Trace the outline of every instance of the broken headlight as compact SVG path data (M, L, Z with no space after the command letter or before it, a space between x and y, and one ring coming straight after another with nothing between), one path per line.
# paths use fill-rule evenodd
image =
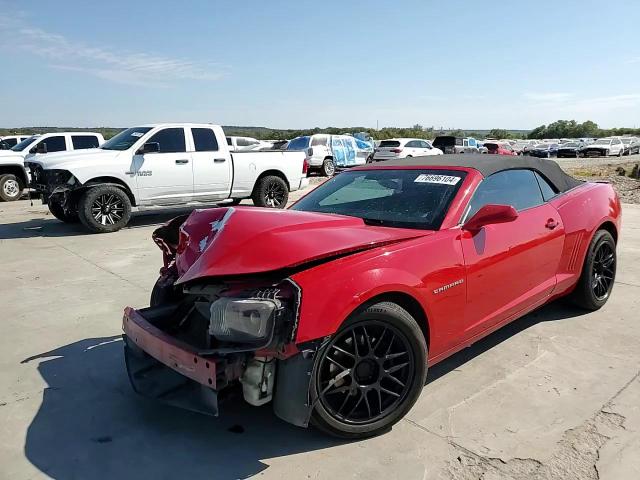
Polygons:
M276 316L282 308L280 300L268 298L242 298L222 297L212 303L210 307L210 313L209 334L219 340L225 342L234 342L258 344L265 344L269 342L273 334Z

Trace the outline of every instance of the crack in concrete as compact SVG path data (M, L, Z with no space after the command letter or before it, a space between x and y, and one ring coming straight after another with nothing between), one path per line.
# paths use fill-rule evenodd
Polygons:
M466 448L446 437L447 442L460 452L456 459L450 462L446 471L447 478L454 480L472 480L494 478L504 478L514 480L563 480L571 478L583 480L599 480L600 476L597 466L601 449L615 434L617 430L625 429L624 422L626 418L610 409L616 398L640 376L640 370L589 419L579 426L565 431L550 459L544 463L534 458L513 458L506 461L500 458L483 456ZM430 433L437 434L419 426ZM413 425L420 426L414 422L410 421Z
M550 459L546 462L531 458L514 458L506 460L496 457L483 456L455 442L451 436L444 436L434 432L405 416L404 421L426 432L444 440L458 451L457 459L450 461L443 473L448 480L508 479L513 480L564 480L568 479L585 480L600 480L600 474L597 468L601 448L614 436L617 430L626 430L624 416L611 410L616 398L640 376L639 371L612 396L593 416L577 427L565 431Z

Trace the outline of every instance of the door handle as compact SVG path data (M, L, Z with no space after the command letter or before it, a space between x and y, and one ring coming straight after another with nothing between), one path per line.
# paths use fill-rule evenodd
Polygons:
M176 159L175 162L177 164L186 164L190 161L187 159Z
M215 158L214 161L214 163L221 163L226 161L226 158Z
M560 224L553 219L551 218L547 220L545 227L552 230L553 229L557 227Z

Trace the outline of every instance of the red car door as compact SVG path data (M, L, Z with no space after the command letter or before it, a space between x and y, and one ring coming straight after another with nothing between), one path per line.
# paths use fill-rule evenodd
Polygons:
M477 232L464 231L461 238L466 270L467 296L465 319L465 337L471 337L492 326L516 315L520 312L543 302L555 287L557 270L564 242L564 231L559 214L556 209L545 201L534 173L529 170L509 170L492 175L482 182L472 198L467 219L485 204L504 204L514 206L520 215L513 222L487 225Z

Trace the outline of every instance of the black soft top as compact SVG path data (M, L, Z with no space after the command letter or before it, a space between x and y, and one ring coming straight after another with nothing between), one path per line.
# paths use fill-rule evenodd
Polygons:
M473 168L481 173L485 178L497 172L514 169L528 169L535 170L555 186L557 191L564 192L573 188L583 183L564 172L555 161L527 156L510 156L486 154L448 154L450 155L425 156L379 162L373 165L383 167L428 167L433 166ZM368 165L362 168L372 167Z

